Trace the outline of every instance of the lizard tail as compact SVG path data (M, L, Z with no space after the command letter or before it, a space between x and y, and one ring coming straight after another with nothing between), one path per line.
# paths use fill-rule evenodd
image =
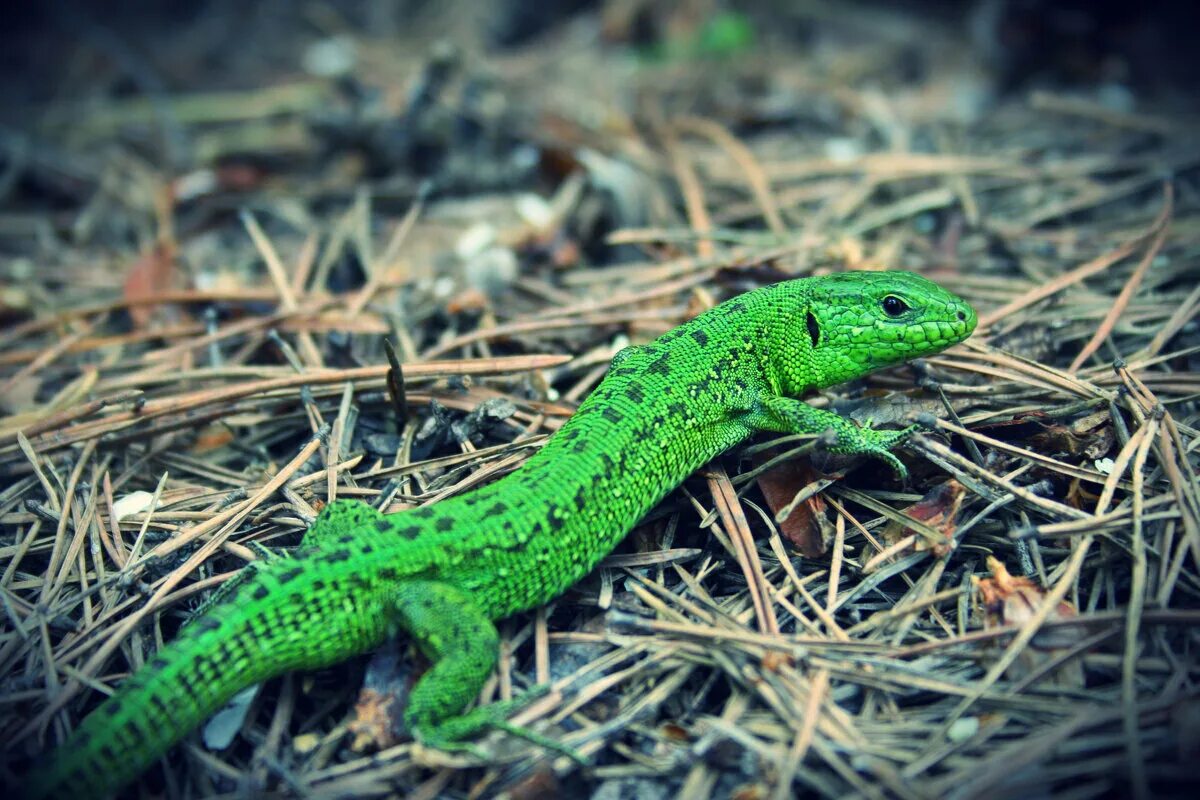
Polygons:
M392 632L386 602L350 582L335 583L326 576L319 592L311 584L322 579L320 573L297 573L294 565L285 560L264 570L226 600L183 628L178 638L160 652L87 717L47 763L32 771L21 794L31 798L105 798L114 796L165 753L182 735L198 726L244 688L292 669L311 669L336 663L376 645Z

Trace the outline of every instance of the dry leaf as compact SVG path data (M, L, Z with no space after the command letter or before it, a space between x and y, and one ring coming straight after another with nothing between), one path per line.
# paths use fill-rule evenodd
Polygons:
M911 518L925 523L936 530L944 536L945 541L932 545L922 536L917 536L915 546L917 550L932 548L939 557L943 557L953 549L957 515L965 496L965 486L952 479L935 486L918 502L904 509L904 513ZM884 531L885 538L891 545L916 532L909 527L890 520Z
M141 255L130 267L127 273L123 288L123 296L126 301L138 301L154 297L163 293L171 288L174 275L175 257L175 247L171 242L162 241ZM136 328L146 328L150 323L154 314L155 306L135 303L129 309L129 314Z
M1010 420L983 425L978 429L1000 440L1023 444L1039 452L1095 459L1109 452L1114 442L1114 431L1107 411L1094 413L1080 418L1066 425L1040 411L1028 411L1016 415Z
M369 748L385 748L396 744L404 730L402 714L414 681L415 659L407 656L404 647L396 640L392 640L373 654L369 660L355 707L355 719L348 724L348 730L355 735L351 748L358 753Z
M354 736L350 749L356 752L361 752L369 748L388 748L397 742L393 730L393 708L394 696L381 693L373 689L363 688L354 707L355 718L348 723L347 728Z
M816 558L824 555L833 536L833 527L826 514L826 503L818 492L796 506L785 519L778 523L781 535L806 557ZM796 495L807 486L821 479L821 475L805 461L789 461L765 472L756 479L769 508L777 519L780 512L791 504ZM763 463L776 455L773 450L759 455Z
M195 454L207 453L221 448L231 443L234 439L233 429L230 424L208 425L198 433L190 448L191 452Z
M1045 589L1029 578L1010 575L1003 563L989 555L987 564L992 573L992 578L973 578L981 597L985 616L985 629L1011 625L1021 626L1034 616L1047 594ZM1005 674L1009 679L1018 680L1030 674L1052 659L1059 653L1077 643L1084 633L1080 628L1045 629L1037 634ZM1071 659L1050 674L1049 679L1060 686L1082 687L1085 680L1079 659ZM1047 618L1048 622L1077 617L1077 611L1070 602L1061 601Z

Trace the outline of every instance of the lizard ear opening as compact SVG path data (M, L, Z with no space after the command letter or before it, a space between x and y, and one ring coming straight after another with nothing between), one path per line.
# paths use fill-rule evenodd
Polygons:
M806 326L813 348L815 348L819 345L820 337L820 327L818 321L811 311L806 311Z

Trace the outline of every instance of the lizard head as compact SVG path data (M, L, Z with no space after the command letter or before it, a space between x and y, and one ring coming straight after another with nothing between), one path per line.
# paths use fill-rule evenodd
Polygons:
M824 387L857 377L874 370L938 352L966 339L975 330L977 315L967 302L927 279L909 272L889 271L885 272L847 272L829 276L813 282L804 305L804 334L812 348L810 359L818 365L816 379L803 381L809 386ZM785 383L796 385L798 376L786 376Z

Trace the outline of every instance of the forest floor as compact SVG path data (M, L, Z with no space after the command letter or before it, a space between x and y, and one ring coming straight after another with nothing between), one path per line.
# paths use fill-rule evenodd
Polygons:
M1095 37L1073 37L1020 16L964 4L958 19L916 2L905 13L864 4L752 3L718 14L709 3L612 0L560 18L507 3L209 4L137 18L79 19L85 6L23 20L28 71L0 97L0 779L10 784L157 650L202 603L249 562L292 549L325 502L350 496L394 512L452 495L515 469L571 415L624 344L646 342L729 296L783 278L854 269L914 269L971 301L980 317L974 337L944 353L808 399L884 427L932 412L940 423L899 452L912 477L901 484L882 462L833 458L816 444L760 437L714 461L675 490L594 573L550 606L502 622L501 664L483 702L549 683L553 687L518 718L591 758L587 768L521 740L493 735L488 759L415 747L401 726L404 697L422 667L405 642L316 673L279 677L242 696L141 779L145 790L174 798L274 791L296 797L793 797L1196 796L1200 750L1200 373L1200 125L1182 90L1141 51L1107 44L1140 39L1098 16Z

